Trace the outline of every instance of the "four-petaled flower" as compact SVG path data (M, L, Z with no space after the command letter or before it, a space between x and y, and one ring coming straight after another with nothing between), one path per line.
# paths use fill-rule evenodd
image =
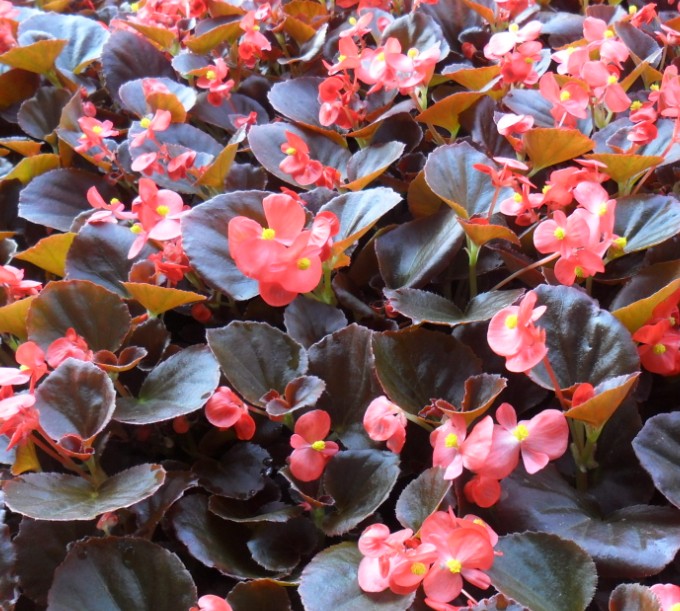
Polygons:
M300 417L295 424L294 433L289 441L293 449L290 458L290 470L294 477L303 482L314 481L321 476L328 462L339 450L338 443L324 440L330 431L331 421L329 414L322 410L313 410Z

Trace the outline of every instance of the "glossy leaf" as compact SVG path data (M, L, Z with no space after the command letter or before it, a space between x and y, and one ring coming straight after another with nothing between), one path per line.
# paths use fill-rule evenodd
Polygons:
M420 328L411 328L403 331L375 334L373 338L373 350L375 354L376 371L381 384L389 398L402 408L412 414L416 414L429 405L432 399L443 399L459 407L463 398L463 386L466 379L481 372L480 362L469 347L450 335Z
M261 567L251 559L251 555L247 547L250 532L242 525L224 520L209 512L207 506L208 500L205 495L195 494L183 498L174 505L170 515L173 528L178 538L187 548L190 554L206 566L217 569L220 573L238 579L255 579L271 576L271 573Z
M303 557L307 557L313 553L319 541L319 533L315 525L308 518L299 517L289 520L284 524L273 522L264 522L256 526L252 536L248 542L248 547L254 560L268 570L286 573L291 573L300 562Z
M602 427L626 398L637 380L639 373L625 376L619 376L603 382L595 388L596 395L590 399L566 411L564 415L575 420L579 420L597 428Z
M220 329L212 329L207 332L208 345L215 355L222 370L233 387L249 402L258 405L262 405L262 398L271 390L275 390L281 394L285 392L286 385L293 379L306 373L308 361L304 348L283 332L265 323L235 321Z
M2 178L5 180L17 180L26 185L35 178L58 168L60 164L60 160L58 155L46 153L22 159L11 171Z
M578 157L592 150L596 144L578 129L556 128L532 128L523 134L522 139L527 154L532 163L532 172L535 173L540 170Z
M143 382L137 398L127 397L119 397L114 418L119 421L131 424L148 424L163 421L193 412L201 408L212 395L219 382L219 369L214 357L205 345L193 345L175 354L155 367Z
M62 234L53 234L42 239L30 248L15 255L13 258L29 262L54 275L61 277L65 276L65 264L67 255L71 245L76 235L75 233L64 233Z
M607 174L615 181L621 185L625 185L628 181L645 171L658 165L663 161L663 157L659 156L649 156L629 154L597 153L585 155L585 159L591 159L604 163L606 167L603 171Z
M18 582L17 576L15 571L17 559L17 551L10 537L10 530L8 525L2 524L0 527L0 605L13 607L19 597L17 586Z
M267 464L271 462L271 458L268 452L259 446L249 443L240 443L230 448L218 461L206 458L202 459L193 466L193 472L198 476L200 484L209 491L222 497L238 499L248 499L264 488L266 481L264 474Z
M284 322L287 333L295 340L307 348L327 335L348 325L347 319L342 310L320 302L300 296L286 307L284 314Z
M371 443L366 434L362 423L365 411L371 400L382 393L374 372L374 360L371 348L372 331L364 327L353 324L324 338L309 349L309 373L323 379L326 384L326 394L318 401L317 408L327 410L331 416L332 428L344 445L352 449L371 447ZM346 383L351 379L351 384Z
M40 77L35 73L19 69L12 69L0 75L0 109L6 109L33 96L40 84Z
M443 470L438 467L433 467L422 472L404 488L397 501L395 510L397 519L404 528L410 528L414 533L419 531L424 520L435 511L439 509L440 505L451 488L451 480L443 480Z
M134 300L138 302L154 316L158 315L181 306L205 300L206 297L197 293L167 287L151 285L146 283L130 282L123 282L121 283Z
M680 233L680 203L676 197L657 195L643 195L622 197L617 200L614 233L627 239L624 253L629 253L643 250L660 243L675 235Z
M286 591L286 588L271 580L262 579L238 583L229 593L227 600L232 607L233 611L270 611L274 609L278 611L291 611L290 600Z
M302 124L322 133L333 131L333 126L322 126L319 122L319 112L320 108L319 95L319 86L325 79L318 77L301 77L275 83L269 91L267 97L273 108L279 113L297 123Z
M395 484L400 473L398 456L390 451L368 450L346 450L335 455L327 465L323 477L324 490L334 499L334 511L324 517L321 527L328 536L336 536L348 532L377 510L387 498Z
M633 442L633 447L642 466L651 476L657 489L674 505L680 508L680 482L677 476L680 465L680 412L673 412L654 416L648 420Z
M68 357L37 387L36 400L40 410L40 423L47 434L53 439L57 441L68 435L76 434L87 444L109 423L115 408L115 391L112 382L107 374L94 364Z
M652 575L659 572L673 559L680 548L680 516L675 508L643 505L630 506L601 518L586 497L580 496L557 472L551 465L530 477L520 468L502 482L503 494L495 509L498 520L514 529L548 532L573 541L587 552L597 562L599 575L635 578Z
M425 178L432 191L447 203L460 217L467 219L475 214L487 215L496 191L488 175L474 168L473 165L480 164L495 167L495 163L466 142L459 142L454 144L442 146L436 149L429 156L425 166ZM509 195L508 188L502 188L497 196L500 201Z
M410 608L414 595L400 596L388 590L378 593L366 593L359 588L357 575L359 563L363 557L354 543L345 542L327 548L316 555L305 568L302 573L298 590L306 611L327 611L333 609L340 611L350 611L358 608L364 611L405 611Z
M471 300L465 313L460 310L454 303L439 295L425 291L405 287L396 290L384 289L384 293L390 304L396 311L405 316L412 319L414 325L425 322L450 326L488 320L501 309L510 305L516 301L524 291L520 289L504 291L494 291L478 295Z
M354 191L360 191L388 169L390 165L400 159L405 149L405 144L398 141L372 145L357 152L351 157L347 163L346 169L348 182L343 187L349 190Z
M185 611L196 602L197 594L191 575L176 555L157 544L146 540L128 537L88 538L74 543L63 562L55 572L55 579L49 593L47 610L52 611L67 611L90 608L94 600L101 611L126 611L133 609L140 611Z
M0 63L39 74L44 74L53 69L55 60L59 55L67 44L67 40L63 39L52 39L48 40L39 40L28 45L15 47L0 55Z
M34 519L63 521L68 520L91 520L104 513L127 507L153 494L163 483L166 471L159 465L147 464L134 466L105 479L98 487L78 475L56 473L34 473L26 474L7 482L4 488L6 504L11 510Z
M596 302L574 287L540 285L535 291L538 296L537 305L544 305L548 308L536 324L546 330L548 357L562 389L586 381L595 386L610 378L634 373L639 370L639 361L636 348L627 330L608 312L599 308ZM542 363L530 370L530 377L537 383L547 389L553 389L553 384Z
M487 571L494 587L506 596L534 611L552 611L557 608L564 611L583 611L592 599L597 581L597 574L595 564L586 551L573 542L552 534L527 532L509 535L500 538L494 549L502 553L495 558L493 566Z
M52 281L32 302L27 316L27 327L29 338L37 343L45 350L53 340L64 337L69 328L74 328L76 332L84 338L90 349L116 351L120 346L130 326L131 319L128 309L120 297L101 287L85 280Z

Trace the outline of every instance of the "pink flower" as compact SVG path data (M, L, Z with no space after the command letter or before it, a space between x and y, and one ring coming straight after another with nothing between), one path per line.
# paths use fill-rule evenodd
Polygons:
M130 144L131 148L139 147L148 139L155 140L155 132L167 130L172 120L172 114L167 110L158 109L152 118L144 117L140 120L140 126L143 130L135 135Z
M313 410L300 417L296 422L294 432L290 441L293 451L290 457L290 470L294 477L303 482L313 481L321 477L327 463L339 450L337 443L330 441L323 441L330 431L331 421L329 414L322 410Z
M649 587L661 604L661 611L677 611L678 607L680 604L680 586L669 584L656 584Z
M279 168L284 172L291 175L293 179L301 185L309 185L314 183L321 177L323 170L323 166L319 161L311 160L309 153L309 149L306 143L302 138L291 132L285 131L286 141L281 146L281 151L285 153L286 157L280 162Z
M545 409L529 420L522 420L518 424L515 409L508 403L503 403L496 412L496 419L500 425L494 426L492 447L482 470L482 474L499 479L506 477L515 469L519 461L520 453L525 469L530 475L544 468L550 460L554 460L562 456L567 449L569 434L566 418L560 410Z
M475 425L469 436L467 434L467 426L464 418L458 414L454 414L439 427L430 433L430 442L434 449L433 454L433 466L445 468L444 479L451 480L458 478L462 473L464 467L473 471L480 470L490 450L493 430L493 423L491 417L487 416Z
M131 212L126 212L124 204L116 198L111 199L109 203L105 201L95 186L88 188L87 195L87 199L91 206L97 210L88 219L88 223L95 223L108 222L115 223L119 220L128 220L135 219L136 215Z
M248 440L252 438L255 432L256 427L255 422L248 410L248 406L228 387L222 386L217 388L215 392L205 405L205 411L206 417L211 424L222 429L227 429L234 427L238 439L244 440Z
M45 359L50 366L56 369L62 362L68 358L74 358L85 361L93 361L93 352L89 348L85 339L81 336L77 334L74 328L68 328L64 337L55 340L49 345L45 355Z
M119 134L118 130L113 129L113 123L107 120L102 122L92 117L80 117L77 122L83 133L79 138L80 144L74 149L78 152L86 152L91 148L97 147L104 148L104 138L117 136Z
M7 447L8 450L27 439L33 431L39 428L39 417L38 410L33 407L35 403L35 396L32 394L19 394L0 399L0 435L5 435L11 438Z
M214 106L220 106L223 100L228 99L235 84L233 79L226 80L229 71L228 67L222 58L216 58L213 65L190 72L190 74L198 75L199 77L196 82L197 87L210 90L207 96L208 102Z
M36 294L42 289L42 283L36 281L24 280L24 270L10 265L4 265L0 267L0 286L6 290L11 300L20 299L27 296Z
M387 441L387 447L395 453L399 453L403 447L405 440L407 419L402 409L398 406L388 400L384 395L375 399L371 402L366 410L363 420L363 425L370 438L376 441Z
M491 319L488 330L487 339L490 347L496 354L506 357L506 366L508 370L515 372L524 372L536 366L547 354L547 348L545 344L545 330L536 327L534 323L541 317L546 310L546 306L541 306L534 308L537 298L534 292L530 291L525 296L519 306L510 306L502 309Z
M189 611L233 611L232 607L226 600L215 595L205 595L198 599L198 607L194 607Z

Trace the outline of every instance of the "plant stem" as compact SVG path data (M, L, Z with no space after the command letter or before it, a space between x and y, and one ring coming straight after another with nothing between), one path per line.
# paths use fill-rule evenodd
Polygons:
M525 267L512 274L507 278L500 282L491 289L491 291L498 290L526 272L546 264L556 259L560 256L560 252L556 252Z
M468 255L469 263L469 279L470 299L474 298L477 294L477 265L479 254L481 247L474 243L469 236L466 236L467 245L465 249Z

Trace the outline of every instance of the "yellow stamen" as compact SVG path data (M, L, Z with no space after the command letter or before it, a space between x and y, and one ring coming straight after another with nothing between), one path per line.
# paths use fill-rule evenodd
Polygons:
M653 350L654 354L659 355L664 354L667 350L666 346L661 343L660 343L653 345Z
M326 446L325 441L319 440L311 444L311 448L317 451L322 451L324 450Z
M310 259L306 258L302 258L297 261L297 267L302 271L304 271L310 268L311 264L311 263Z
M260 31L260 26L258 25L254 25L252 29L252 30L257 32Z
M525 63L529 64L533 64L534 63L534 59L530 57L527 57L524 59Z
M274 239L276 234L275 230L274 230L270 228L267 228L263 229L261 237L265 240L270 240Z
M451 559L446 562L447 569L448 568L449 569L451 573L460 573L462 569L462 564L459 560L455 559Z
M518 203L521 203L523 199L521 194L519 193L515 193L513 196L513 200Z
M139 7L139 2L134 2L130 4L130 8L132 12L136 12L139 10L140 6Z
M421 562L416 562L411 565L411 573L418 576L423 575L427 572L427 568L425 564Z
M643 105L641 101L637 100L636 100L631 103L630 108L632 111L636 111L640 109Z
M570 100L571 96L570 92L568 91L561 91L560 96L560 101L562 101L562 102Z
M214 80L216 77L217 76L215 71L213 70L208 70L205 75L208 80Z
M669 611L680 611L680 602L674 604L670 607Z
M357 19L353 16L349 18L348 21L351 26L355 26L357 23Z
M458 448L458 437L455 433L451 433L446 436L445 441L445 446L448 448Z
M130 227L130 231L134 234L139 234L141 233L143 229L141 225L138 223L136 223Z
M517 327L518 321L518 316L515 314L511 314L507 316L505 320L505 324L506 328L510 329L514 329Z
M585 277L585 273L582 267L578 266L576 266L574 272L576 277L581 278Z
M626 247L627 243L627 238L624 236L616 238L613 242L613 245L617 248L622 250Z
M296 150L294 147L288 147L285 151L286 154L289 155L295 155L297 151Z
M512 434L517 440L521 442L525 440L529 436L529 432L526 426L522 424L520 424L513 430Z
M26 371L30 369L30 367L22 364L19 368L22 371Z
M551 189L552 185L550 185L546 184L542 189L542 193L545 195Z
M653 84L650 86L650 90L655 92L659 91L660 87L658 84Z
M605 202L604 202L599 205L598 210L598 214L599 216L603 216L607 213L608 209L607 203Z
M110 200L110 205L117 205L121 203L119 199L115 197Z
M342 63L348 57L344 56L346 55L340 54L337 59L338 63Z
M140 120L140 126L144 129L148 129L151 124L151 120L147 117L145 117Z
M554 237L559 240L563 240L566 236L566 232L564 228L560 227L559 227L555 229L554 233Z
M615 35L615 34L611 29L610 31L609 29L605 31L604 36L605 39L610 39L614 37Z
M519 26L515 23L511 24L510 24L508 28L508 31L512 33L515 33L519 31Z
M103 129L101 126L97 125L95 125L92 129L91 131L96 134L102 133Z
M412 59L418 56L419 54L419 52L417 48L410 48L407 53L408 57L412 58Z
M629 15L634 15L636 14L638 10L637 6L633 5L630 5L628 8Z
M381 62L384 62L385 60L385 53L383 52L381 52L377 54L376 59Z
M568 47L566 50L568 57L576 51L576 48L574 47Z
M168 214L170 210L168 206L164 205L161 205L157 206L156 211L159 215L164 216Z
M618 81L617 77L613 74L609 76L607 80L608 84L611 85L616 84Z

